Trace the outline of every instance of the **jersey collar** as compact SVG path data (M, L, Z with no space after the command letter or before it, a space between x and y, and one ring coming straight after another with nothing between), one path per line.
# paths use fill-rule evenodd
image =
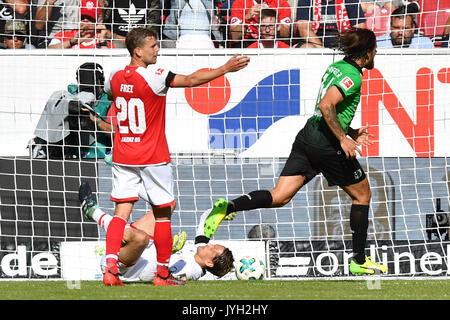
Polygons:
M345 57L343 60L348 63L355 67L356 68L357 68L360 73L363 74L363 71L361 67L351 59L349 57Z

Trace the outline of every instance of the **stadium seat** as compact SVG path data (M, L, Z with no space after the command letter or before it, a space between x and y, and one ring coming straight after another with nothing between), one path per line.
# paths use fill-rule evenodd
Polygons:
M448 15L449 14L450 6L450 0L441 0L437 1L423 0L419 0L415 2L418 2L420 6L420 13L418 21L418 26L422 29L424 28L425 20L425 19L428 15L435 14L436 11L440 11L445 12L446 10ZM431 28L434 28L429 25L426 27L433 29ZM433 23L436 25L436 22ZM432 19L430 18L428 17L428 19ZM445 26L445 21L444 24Z
M365 13L366 25L367 29L372 30L375 34L377 36L383 35L389 32L390 28L390 18L391 10L384 8L380 8L376 6L374 10L370 12Z
M438 36L442 36L445 28L446 22L450 14L450 9L447 13L447 11L438 10L440 11L423 13L422 16L422 23L421 30L423 31L425 36L432 38Z

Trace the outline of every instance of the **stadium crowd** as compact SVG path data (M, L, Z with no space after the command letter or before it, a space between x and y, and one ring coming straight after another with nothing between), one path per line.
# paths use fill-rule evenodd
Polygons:
M380 47L400 47L421 48L448 47L450 24L450 0L391 0L387 1L375 0L0 0L0 49L44 49L63 48L67 49L96 48L124 48L124 40L128 31L138 26L152 28L159 34L161 48L243 48L287 47L308 48L335 47L336 34L354 27L371 29L377 35Z

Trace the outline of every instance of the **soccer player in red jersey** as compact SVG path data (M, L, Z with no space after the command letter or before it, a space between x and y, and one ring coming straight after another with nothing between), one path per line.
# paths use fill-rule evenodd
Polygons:
M105 90L113 101L117 123L115 127L113 155L113 186L110 199L116 203L114 217L111 221L106 236L106 252L107 264L103 279L105 285L123 285L118 276L117 260L122 241L124 229L138 195L142 183L151 203L156 221L154 231L154 242L157 254L157 273L153 281L154 285L180 285L169 273L168 264L172 248L171 215L175 207L171 161L165 134L165 118L166 96L169 87L195 87L213 80L229 72L235 72L247 66L249 62L249 57L235 55L219 68L197 71L189 75L174 74L166 68L156 64L159 50L156 32L145 28L135 28L126 36L126 45L131 57L131 62L123 69L113 71L105 85Z

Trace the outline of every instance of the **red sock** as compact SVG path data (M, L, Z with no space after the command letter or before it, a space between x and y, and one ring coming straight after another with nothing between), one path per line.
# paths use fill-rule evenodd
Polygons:
M172 241L171 220L156 220L154 232L154 244L156 249L157 257L157 273L164 277L167 277L169 273L168 269L168 265L171 254L172 248Z
M111 269L114 273L118 273L117 265L118 257L122 242L126 220L118 216L114 216L109 224L106 236L106 253L105 251L106 257L107 267Z

